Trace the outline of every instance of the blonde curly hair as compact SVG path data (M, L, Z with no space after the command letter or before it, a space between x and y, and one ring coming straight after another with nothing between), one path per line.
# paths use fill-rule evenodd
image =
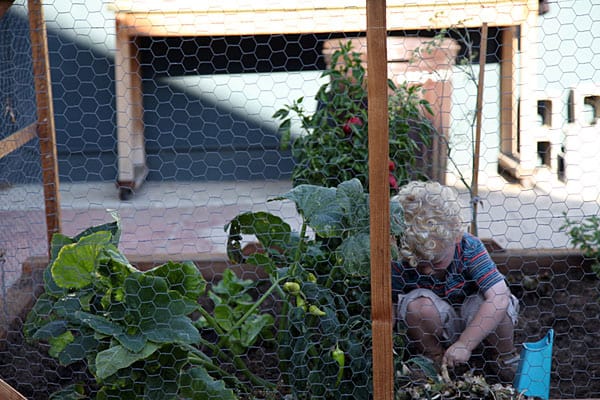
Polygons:
M461 208L456 190L433 181L426 182L412 181L400 188L398 194L393 198L399 201L403 208L406 228L400 239L400 255L413 266L417 265L419 261L431 261L445 249L452 244L463 234L464 224L461 217Z

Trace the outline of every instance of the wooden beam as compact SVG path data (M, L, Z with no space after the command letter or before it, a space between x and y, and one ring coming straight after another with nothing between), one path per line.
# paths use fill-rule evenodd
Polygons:
M49 61L47 43L47 33L43 15L42 4L40 0L28 0L30 33L32 45L32 53L34 84L36 93L37 115L37 127L40 144L41 162L45 204L48 247L49 254L52 235L60 231L60 210L58 169L55 131Z
M21 147L36 137L37 137L37 124L34 123L20 130L1 140L0 141L0 159Z
M121 29L131 36L192 36L215 35L248 35L282 33L362 32L366 30L365 0L335 0L324 2L300 0L289 0L285 2L274 0L211 2L181 0L161 1L149 8L146 0L117 0L110 4L121 24ZM526 0L456 0L434 1L391 0L386 3L387 30L446 28L452 26L479 27L484 21L493 26L518 25L526 21L528 13L535 12Z
M14 1L15 0L3 0L5 1L0 1L0 17L1 19L8 10Z
M389 122L388 109L386 0L367 0L367 31L368 99L368 148L369 170L370 214L371 300L373 371L373 398L380 400L392 400L394 396L393 336L391 281L390 218L388 166L389 158Z
M5 400L27 400L27 398L22 395L3 380L1 378L0 380L0 399Z

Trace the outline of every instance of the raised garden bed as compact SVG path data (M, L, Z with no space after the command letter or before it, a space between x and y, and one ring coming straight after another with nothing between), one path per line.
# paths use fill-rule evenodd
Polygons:
M600 281L589 269L589 264L578 252L558 250L507 250L497 249L490 253L501 269L506 272L511 283L511 289L521 300L521 316L516 334L517 343L538 340L550 327L556 331L551 382L551 398L588 398L600 397L600 302ZM47 261L42 258L30 259L24 266L24 273L21 279L7 291L2 309L5 313L0 340L0 377L28 399L46 399L49 393L70 383L89 378L83 367L62 367L41 348L33 347L24 342L22 331L22 320L41 291L42 273ZM195 263L208 280L218 281L225 268L232 268L237 274L246 278L256 278L262 276L262 272L254 267L243 265L233 265L223 258L197 260ZM273 350L255 351L256 362L250 363L257 372L261 371L273 378L273 371L264 366L277 366ZM140 269L148 269L167 260L134 258L130 261Z

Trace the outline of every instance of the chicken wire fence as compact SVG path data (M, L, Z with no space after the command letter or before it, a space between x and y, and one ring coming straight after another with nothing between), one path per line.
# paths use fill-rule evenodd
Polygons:
M15 149L9 135L36 121L36 107L26 3L16 0L0 20L0 255L3 305L0 377L29 399L45 398L58 390L82 390L92 398L370 398L372 387L369 299L389 295L370 291L366 262L335 251L349 236L333 237L326 219L347 211L329 196L360 188L368 191L366 78L359 72L366 64L364 4L298 2L285 6L269 1L197 5L192 2L44 1L59 170L61 232L50 251L54 267L49 270L40 149L36 138ZM541 339L549 329L555 330L550 389L552 398L590 398L600 396L598 280L593 270L598 233L597 115L599 108L600 6L593 1L517 2L440 0L427 5L388 1L388 72L396 90L390 90L390 194L407 181L434 179L459 190L464 219L487 246L522 306L515 334L516 345ZM344 232L368 230L368 221L345 218ZM354 206L367 204L357 191ZM336 73L351 65L350 74Z

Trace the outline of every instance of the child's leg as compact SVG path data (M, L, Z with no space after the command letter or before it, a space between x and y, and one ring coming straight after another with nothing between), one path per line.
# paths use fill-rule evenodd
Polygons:
M440 340L443 333L443 325L439 314L431 299L424 297L419 297L408 304L406 317L407 335L421 353L434 361L434 363L440 365L444 352L444 348Z
M451 306L429 290L423 289L418 289L406 295L399 296L397 317L403 322L407 329L407 335L415 349L432 360L440 365L445 349L443 343L449 341L460 332L460 323L454 310Z
M514 328L517 321L519 309L518 299L511 295L509 306L506 313L496 329L484 341L488 351L494 354L494 359L488 364L494 375L503 383L512 383L518 366L519 356L514 344ZM461 314L469 321L475 314L484 300L482 296L470 296L465 302L461 310Z
M519 308L518 301L515 297L511 295L509 306L506 313L501 321L495 331L488 336L485 341L487 345L497 350L499 354L511 353L514 349L514 328L517 321ZM464 303L461 309L461 316L465 319L468 324L484 301L483 296L479 295L475 295L467 298Z

